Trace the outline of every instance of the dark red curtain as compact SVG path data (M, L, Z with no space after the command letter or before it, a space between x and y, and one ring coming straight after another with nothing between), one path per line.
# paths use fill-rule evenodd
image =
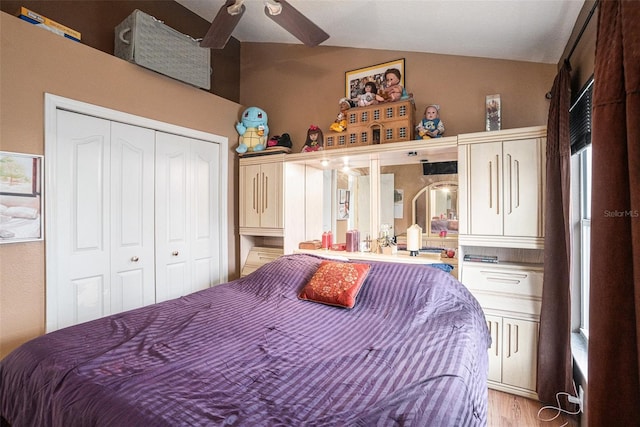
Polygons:
M571 96L570 91L570 65L565 61L556 77L551 92L552 96L547 127L546 168L545 221L544 274L539 336L537 387L539 399L544 402L556 404L556 393L561 392L573 393L572 376L572 360L570 343L571 331L570 268L570 160L571 154L570 143L569 112Z
M640 426L640 89L640 3L636 0L600 0L594 76L592 158L591 280L589 342L589 363L587 401L587 416L590 426Z

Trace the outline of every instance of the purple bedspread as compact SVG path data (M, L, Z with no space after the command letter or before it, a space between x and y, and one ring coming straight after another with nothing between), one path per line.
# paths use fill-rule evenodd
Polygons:
M180 298L52 332L28 342L0 361L0 414L13 426L324 426L481 426L487 423L487 351L490 340L481 307L465 288L449 274L426 266L374 262L354 308L350 310L300 300L296 297L323 259L310 255L287 255L259 269L250 276Z

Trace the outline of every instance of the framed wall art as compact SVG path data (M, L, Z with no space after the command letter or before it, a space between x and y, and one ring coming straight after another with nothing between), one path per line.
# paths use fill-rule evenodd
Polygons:
M43 156L0 151L0 244L21 242L43 240L42 190L43 174Z
M353 99L363 92L364 87L367 82L373 81L379 89L383 87L385 71L390 68L395 68L399 70L401 74L401 78L400 85L405 86L405 58L400 59L349 71L345 72L345 98Z

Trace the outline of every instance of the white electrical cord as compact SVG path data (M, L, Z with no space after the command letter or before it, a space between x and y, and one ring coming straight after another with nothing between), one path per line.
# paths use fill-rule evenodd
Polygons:
M565 392L557 392L556 395L557 406L545 406L539 409L537 415L538 419L544 422L549 422L554 420L560 416L563 413L570 415L576 415L580 413L582 409L582 405L579 398L577 392L575 396ZM560 402L560 396L562 395L566 396L568 401L578 405L578 410L574 412L562 409ZM547 419L541 418L540 414L545 410L555 410L557 411L556 415L551 418ZM565 423L559 427L564 427L568 425L568 421ZM575 389L575 383L574 385L574 391Z

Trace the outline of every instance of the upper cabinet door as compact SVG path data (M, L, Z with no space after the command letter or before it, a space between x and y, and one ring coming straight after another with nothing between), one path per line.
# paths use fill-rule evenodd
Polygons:
M260 191L262 181L261 176L261 165L253 165L240 166L239 173L240 202L239 217L239 226L256 228L260 227L260 214L261 210L260 195Z
M502 197L503 180L502 175L502 142L497 142L475 144L470 147L470 158L468 162L470 209L470 233L480 235L503 235L503 212L504 208Z
M541 138L514 141L507 141L503 142L504 198L504 235L510 236L543 237L542 210L543 203L542 150Z
M283 228L283 171L283 164L279 162L261 164L260 185L259 194L261 195L260 200L260 226L266 228Z

